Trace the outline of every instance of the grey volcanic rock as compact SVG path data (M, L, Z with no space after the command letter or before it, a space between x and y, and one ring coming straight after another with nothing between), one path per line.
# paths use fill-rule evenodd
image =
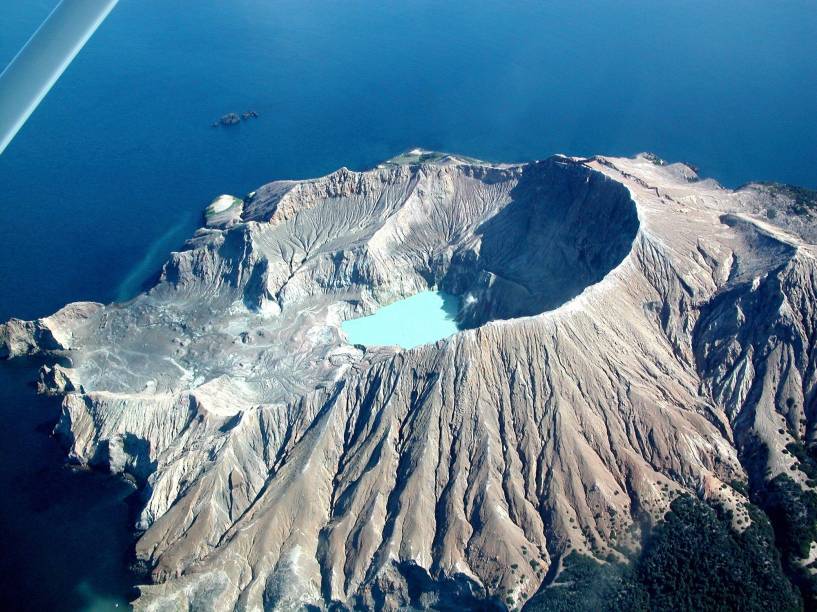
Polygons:
M258 118L259 114L255 110L251 110L240 113L240 115L233 112L226 114L221 117L210 126L212 127L228 127L237 125L243 121L247 121Z
M362 174L344 169L317 180L271 182L244 200L219 198L208 210L206 226L168 260L155 287L125 305L74 304L38 322L11 321L0 327L2 355L41 353L64 359L41 372L40 390L65 395L57 432L67 440L73 460L131 474L145 486L137 555L152 571L153 584L142 587L136 609L300 609L305 607L519 607L535 592L562 555L572 549L602 559L638 545L640 520L659 521L675 496L689 491L736 511L746 499L727 483L788 473L807 485L783 446L795 436L814 442L816 273L811 224L772 224L765 190L749 187L733 192L697 178L691 167L642 156L632 159L558 157L528 164L496 164L416 150ZM405 351L352 347L339 329L341 321L434 286L462 295L461 320L469 328L446 340ZM760 440L770 449L765 465L741 465L744 447Z
M241 118L238 114L234 113L228 113L219 118L217 121L212 124L212 127L217 127L221 126L226 127L239 124L241 122Z

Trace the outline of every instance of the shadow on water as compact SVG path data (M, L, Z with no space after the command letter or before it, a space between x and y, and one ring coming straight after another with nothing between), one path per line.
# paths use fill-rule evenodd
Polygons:
M126 483L106 474L73 468L65 464L63 451L50 433L59 411L58 399L38 397L28 381L35 379L38 364L31 361L0 362L0 489L3 493L0 508L0 610L126 610L137 577L127 571L132 537L128 499L134 489Z

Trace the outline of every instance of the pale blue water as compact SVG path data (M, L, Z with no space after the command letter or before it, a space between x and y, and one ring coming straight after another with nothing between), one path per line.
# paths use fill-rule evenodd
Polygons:
M458 331L456 319L459 306L459 298L443 292L433 291L425 291L393 303L379 309L372 315L344 321L341 326L350 343L367 346L386 345L397 345L406 349L434 342L452 335Z
M817 12L814 1L608 0L504 0L383 2L378 0L122 0L0 159L0 318L41 316L74 299L109 300L131 296L158 268L166 253L194 231L204 207L219 193L244 194L270 179L318 176L344 165L358 170L417 146L506 161L546 157L553 152L629 154L648 149L670 160L688 160L730 186L754 179L772 179L817 187ZM54 403L35 401L24 381L32 375L24 368L1 366L0 461L0 597L25 608L69 611L109 597L125 597L131 577L121 570L129 542L121 490L111 491L97 478L72 475L59 469L60 449L35 427L54 418ZM9 60L55 4L55 0L0 1L0 65ZM260 119L231 129L210 129L210 122L228 111L258 110ZM45 505L51 510L20 512Z

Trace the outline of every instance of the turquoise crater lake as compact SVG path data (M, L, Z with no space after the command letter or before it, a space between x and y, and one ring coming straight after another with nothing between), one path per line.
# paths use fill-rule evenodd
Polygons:
M371 346L396 345L408 349L448 337L459 331L456 319L459 307L459 297L439 291L425 291L383 307L372 315L355 319L344 321L341 326L350 343Z

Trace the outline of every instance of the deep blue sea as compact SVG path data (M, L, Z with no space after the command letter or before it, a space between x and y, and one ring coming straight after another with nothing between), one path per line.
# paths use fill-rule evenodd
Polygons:
M817 186L817 1L555 1L212 0L122 0L0 159L0 319L46 315L70 300L128 298L197 227L203 207L221 192L241 195L272 179L318 176L344 165L359 170L416 146L505 161L541 158L553 153L630 155L648 149L669 160L687 160L730 187L756 178ZM62 451L47 434L57 412L54 402L36 398L26 383L36 372L31 364L0 365L0 604L7 609L69 610L123 606L133 579L124 569L130 538L125 485L99 474L75 473L61 466ZM55 4L55 0L0 1L0 65L6 64ZM253 109L260 118L228 130L209 127L223 113Z

